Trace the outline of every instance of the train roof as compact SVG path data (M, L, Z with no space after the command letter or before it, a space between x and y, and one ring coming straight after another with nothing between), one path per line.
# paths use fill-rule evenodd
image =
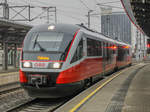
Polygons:
M130 46L132 45L116 40L112 39L109 37L99 32L89 29L86 27L82 25L78 25L80 26L82 31L86 32L87 34L96 36L98 38L102 38L100 39L104 40L114 43L121 45L125 45Z
M29 31L32 32L36 32L49 31L48 27L49 28L51 26L55 26L55 29L54 27L53 31L67 33L73 34L80 29L80 31L82 31L87 34L92 35L98 38L102 38L100 39L104 40L114 43L122 45L126 45L130 46L130 45L120 41L112 39L109 37L103 34L93 30L89 29L86 27L82 25L78 25L66 24L42 24L44 25L39 25L34 27Z
M67 33L73 34L78 30L81 28L75 25L69 24L42 24L44 25L39 25L34 27L29 31L32 32L39 32L46 31L50 31L49 27L52 26L56 27L52 30L52 31Z

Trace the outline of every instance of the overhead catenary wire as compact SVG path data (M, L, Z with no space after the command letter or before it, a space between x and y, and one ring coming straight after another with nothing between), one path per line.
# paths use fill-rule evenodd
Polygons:
M41 8L36 6L32 6L31 6L29 2L25 1L27 0L22 0L23 3L19 2L20 3L15 3L15 5L29 5L32 7L37 8ZM37 16L35 16L30 20L34 20L38 18L46 12L44 11L43 10L40 14L33 10L31 11L37 14ZM14 4L13 2L9 2L9 3ZM24 3L25 3L26 4L24 4Z
M41 5L41 3L45 5L47 5L47 3L39 1L39 0L37 2L37 0L34 2L40 3ZM85 8L91 9L81 0L79 1L83 4L85 4L83 5L87 7ZM29 2L28 2L25 0L20 0L23 2L27 4L29 4ZM117 2L119 1L114 1L112 2L107 2L101 4L112 3ZM39 7L41 6L37 6L37 3L36 6L34 4L34 8L35 7ZM117 6L116 8L118 8ZM95 1L96 1L97 0L95 0ZM97 1L97 3L98 3L98 2ZM30 4L31 4L32 3L30 3ZM66 8L66 7L65 6L65 8Z
M85 20L75 17L71 15L67 15L66 12L70 12L68 11L63 11L65 10L59 9L57 8L58 11L65 13L65 14L61 14L68 17L69 17L73 19L82 21L87 22ZM47 3L43 2L42 2L38 0L39 1L35 1L39 4L40 2L40 4L47 5ZM70 11L71 12L69 13L75 14L75 13ZM79 15L79 13L77 11L78 14L76 15ZM39 18L40 18L40 16L36 17ZM80 15L82 15L81 12ZM84 18L84 13L83 16ZM37 7L39 7L38 5ZM41 13L40 15L42 15ZM26 0L24 0L24 1L25 1ZM88 6L87 5L87 7L88 7Z
M65 10L58 8L57 9L58 11L62 11L62 12L71 14L72 15L78 15L76 16L81 15L79 16L84 16L86 14L79 12L74 12L69 10Z
M79 0L81 4L83 4L88 10L92 10L81 0Z
M73 15L68 15L65 13L64 12L64 11L58 9L58 11L62 12L64 13L60 13L63 15L70 18L81 21L81 22L85 21L83 22L87 22L87 21L77 17L71 16ZM83 17L84 17L84 16L83 15Z
M39 1L41 2L37 1L34 1L38 3L38 4L34 5L33 3L32 6L41 8L44 7L42 8L47 7L49 7L44 5L47 5L47 3L43 2ZM76 7L72 8L74 7L63 6L63 8L65 8L64 7L68 9L69 8L69 10L67 11L65 12L69 12L70 11L71 14L71 11L70 9L74 9ZM76 13L80 14L78 13L82 14L79 12L78 11L79 10L75 10L73 11L72 12L74 15L74 11L77 11L75 13ZM64 10L64 9L56 8L62 10ZM37 5L39 4L40 2L40 5ZM24 1L26 0L22 0ZM42 6L43 4L44 6ZM78 9L77 7L76 9ZM26 1L26 3L27 3L27 2ZM42 5L41 4L42 2ZM84 15L84 14L83 13L83 15Z
M28 5L32 5L35 9L32 10L34 14L31 16L35 16L32 18L36 19L41 18L39 17L44 16L45 13L39 11L35 11L36 8L40 8L47 7L54 5L58 7L57 8L58 12L56 13L62 13L60 14L56 14L60 17L62 15L72 19L87 23L87 21L85 17L85 16L87 13L87 11L91 11L89 10L96 11L96 9L94 10L90 7L88 7L92 5L88 4L90 3L83 0L79 0L78 3L81 8L83 8L82 12L81 10L80 12L77 7L76 8L76 4L74 7L69 6L71 5L66 4L56 3L44 0L43 1L39 0L21 0L21 1L19 0L19 2L14 2L14 4L21 4ZM95 0L95 1L94 5L97 6L95 5L99 3L101 5L99 6L106 7L110 7L115 8L122 9L121 7L113 6L107 4L111 4L119 2L118 0L116 1L112 1L101 3L98 2L103 2L101 1ZM10 1L12 4L12 0L7 0ZM37 16L34 15L37 14ZM93 16L92 13L91 16ZM18 0L13 0L16 1ZM80 1L80 5L79 3ZM98 18L97 16L96 18Z
M42 4L48 6L50 4L40 1L42 0L35 0L33 1L41 5Z
M85 22L85 20L67 14L63 14L63 15L79 21L82 21L83 22L84 21ZM40 14L37 15L38 15L32 18L33 20L41 17L45 12L41 12ZM30 4L25 0L22 1L23 3L20 4L26 3L23 5ZM33 6L34 8L42 8L42 6L38 6L38 5L35 6L35 5ZM66 13L66 11L63 11L63 10L58 10L64 13ZM33 12L38 13L36 11L32 10ZM76 15L79 15L79 13L76 13ZM46 4L44 2L42 2L43 4ZM83 15L80 13L81 16ZM20 3L18 3L18 6ZM69 13L72 13L71 11ZM73 12L74 15L75 13ZM40 2L41 3L41 2ZM15 4L16 5L16 4ZM33 5L33 4L32 4ZM44 6L43 6L44 7ZM67 12L68 13L68 12ZM84 14L83 14L84 15Z

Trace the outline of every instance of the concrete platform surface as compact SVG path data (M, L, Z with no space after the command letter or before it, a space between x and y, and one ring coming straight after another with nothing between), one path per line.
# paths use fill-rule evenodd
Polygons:
M8 66L8 70L4 70L3 71L2 66L0 66L0 75L2 73L6 73L15 72L19 71L19 68L15 68L12 66Z
M137 73L132 82L129 88L124 104L122 112L150 112L150 65L148 65L146 66Z
M149 70L150 66L148 63L141 63L136 65L129 67L114 74L97 83L91 87L81 93L59 108L54 112L150 112L150 68Z
M15 68L12 66L8 66L8 70L4 70L3 71L2 66L0 66L0 86L11 83L18 82L19 80L19 68Z
M7 73L0 73L0 86L3 85L16 82L19 82L19 72L7 72L9 73L5 72Z

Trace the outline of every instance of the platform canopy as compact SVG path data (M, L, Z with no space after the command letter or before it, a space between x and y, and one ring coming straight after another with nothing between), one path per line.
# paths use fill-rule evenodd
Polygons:
M26 34L32 27L32 26L24 24L13 22L6 20L0 19L0 42L15 43L22 43L23 40Z
M141 30L148 36L150 37L150 29L149 31L150 27L150 0L121 0L127 14L132 22Z
M14 22L6 20L0 19L0 65L2 65L3 70L7 70L9 65L13 65L16 69L17 66L19 66L19 61L20 53L18 53L18 48L19 50L22 46L23 41L26 34L32 27L32 26L24 24Z

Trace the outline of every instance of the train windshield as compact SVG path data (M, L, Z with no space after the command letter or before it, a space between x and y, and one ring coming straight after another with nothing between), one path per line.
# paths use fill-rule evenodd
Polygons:
M35 59L33 58L38 56L41 55L47 56L51 58L51 60L64 60L71 44L73 37L73 35L71 34L66 33L50 32L40 32L36 33L29 33L25 39L24 43L23 52L24 52L23 55L24 59L28 60L36 60L36 57ZM29 59L30 58L32 59Z
M41 33L36 33L32 34L32 37L30 43L26 48L25 50L30 51L46 51L44 52L51 51L60 51L60 47L63 39L64 34L62 33L46 32L39 32Z

